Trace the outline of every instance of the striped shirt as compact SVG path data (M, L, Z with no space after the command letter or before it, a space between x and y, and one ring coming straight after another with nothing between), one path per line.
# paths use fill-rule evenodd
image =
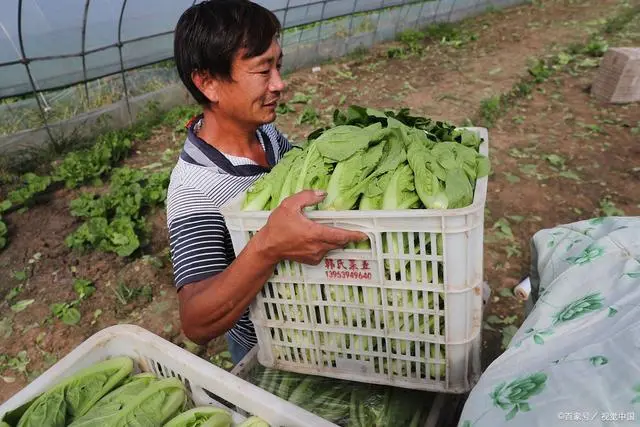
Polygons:
M175 286L179 289L183 286L214 276L229 266L235 258L232 242L219 208L236 195L246 190L259 178L270 170L247 158L224 154L201 139L196 135L195 128L201 124L201 116L191 120L187 126L188 134L181 154L172 172L167 197L167 220ZM276 128L272 123L260 127L257 132L257 136L264 150L270 166L274 166L291 147L290 143ZM257 343L254 328L248 317L248 308L233 328L228 332L228 336L248 351Z

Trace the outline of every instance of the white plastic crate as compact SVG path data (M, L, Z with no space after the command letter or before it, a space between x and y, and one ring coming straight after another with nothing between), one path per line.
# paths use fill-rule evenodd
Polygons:
M335 427L335 425L305 410L279 398L240 378L137 326L131 325L117 325L105 329L93 335L28 385L0 406L0 417L6 413L21 406L51 388L65 378L80 370L100 361L117 356L128 356L134 359L135 372L151 372L161 377L177 377L184 383L191 399L195 405L213 405L229 410L232 414L235 423L241 422L250 414L257 415L273 426L292 426L305 427L310 426Z
M481 374L480 356L482 309L484 211L488 177L477 180L472 206L459 209L439 210L414 209L391 211L311 211L306 216L320 223L364 232L370 236L371 248L366 250L350 249L332 251L320 264L315 266L286 261L279 263L274 274L252 303L250 311L259 344L258 361L264 366L294 372L439 392L464 393L471 389ZM243 192L221 209L236 252L240 253L254 233L266 224L270 212L242 212L241 207L245 197ZM488 134L485 128L466 128L477 133L484 141L480 148L481 154L488 155ZM385 268L385 264L398 270L396 275L391 275ZM392 251L394 238L398 240L396 253ZM404 241L415 243L405 251Z

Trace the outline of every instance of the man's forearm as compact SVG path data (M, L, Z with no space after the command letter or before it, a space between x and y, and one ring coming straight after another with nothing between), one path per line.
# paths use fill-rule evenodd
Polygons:
M182 326L184 331L188 338L195 342L203 344L223 334L228 330L232 328L273 273L275 261L266 256L258 239L253 238L232 264L222 272L212 277L196 283L187 285L180 291L180 306Z

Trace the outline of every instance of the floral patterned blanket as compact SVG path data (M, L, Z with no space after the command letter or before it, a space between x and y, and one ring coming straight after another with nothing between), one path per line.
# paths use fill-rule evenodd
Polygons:
M608 217L589 220L540 231L534 235L532 242L531 294L527 303L527 317L505 352L488 367L470 394L460 418L459 427L564 426L623 426L640 424L640 217Z

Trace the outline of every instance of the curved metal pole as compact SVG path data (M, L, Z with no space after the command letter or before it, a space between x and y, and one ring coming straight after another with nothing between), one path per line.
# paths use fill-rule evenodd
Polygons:
M301 28L298 32L299 35L298 40L296 44L296 55L294 61L292 61L294 65L295 64L298 63L298 57L300 52L300 48L302 37L303 34L305 30ZM309 12L309 8L310 4L305 4L306 8L305 13L305 18L308 16Z
M86 0L84 9L82 31L82 37L81 52L82 58L83 74L85 90L87 105L89 104L89 94L87 77L86 58L86 54L85 50L86 44L86 34L87 18L88 14L89 6L91 0Z
M318 57L319 53L320 44L321 38L321 33L324 21L325 21L325 17L324 17L327 1L328 0L324 0L322 4L321 14L320 21L318 27L317 37L316 50L316 57Z
M284 53L284 35L286 28L286 23L290 2L292 0L287 0L285 7L283 19L281 23L281 28L279 36L279 43L283 53ZM283 71L287 71L284 69L284 65L283 64ZM274 14L276 13L275 11ZM284 60L283 63L284 64Z
M357 6L358 0L354 0L354 3L350 17L349 24L348 32L346 38L345 36L344 54L347 54L349 51L349 43L352 36L353 27L354 15L357 9Z
M420 29L420 19L421 19L425 4L427 3L427 1L423 1L425 2L422 2L421 7L416 20L416 28L419 29Z
M287 27L286 26L286 22L288 14L290 2L292 0L287 0L285 7L283 20L281 24L281 28L280 41L281 45L284 41L284 31Z
M442 3L442 0L438 0L438 1L435 12L433 16L432 24L435 23L438 17L438 15L441 3Z
M398 10L398 17L396 23L394 27L394 38L398 33L398 29L402 21L402 17L401 16L402 10L407 4L411 5L413 3L411 2L407 2L407 0L403 0L401 4L399 5ZM405 16L405 21L406 19L406 14ZM408 11L405 13L408 14Z
M55 143L51 130L49 127L45 112L40 100L38 91L35 84L29 65L29 61L26 57L23 40L22 31L22 7L23 1L19 0L18 13L18 32L20 52L22 61L21 61L25 66L32 89L37 103L48 135L51 143Z
M125 98L128 114L129 114L130 122L133 122L133 118L130 105L126 80L125 73L123 57L122 52L122 46L123 46L121 38L122 23L124 12L127 2L127 0L123 0L123 2L120 14L118 28L118 41L117 45L119 50L119 55L121 68L121 72L124 90Z
M451 22L451 16L455 7L457 0L454 0L452 4L451 8L448 15L447 22Z
M371 44L374 45L376 42L379 25L380 25L381 17L384 7L385 0L381 0L380 6L378 7L377 12L378 10L378 15L373 37Z

